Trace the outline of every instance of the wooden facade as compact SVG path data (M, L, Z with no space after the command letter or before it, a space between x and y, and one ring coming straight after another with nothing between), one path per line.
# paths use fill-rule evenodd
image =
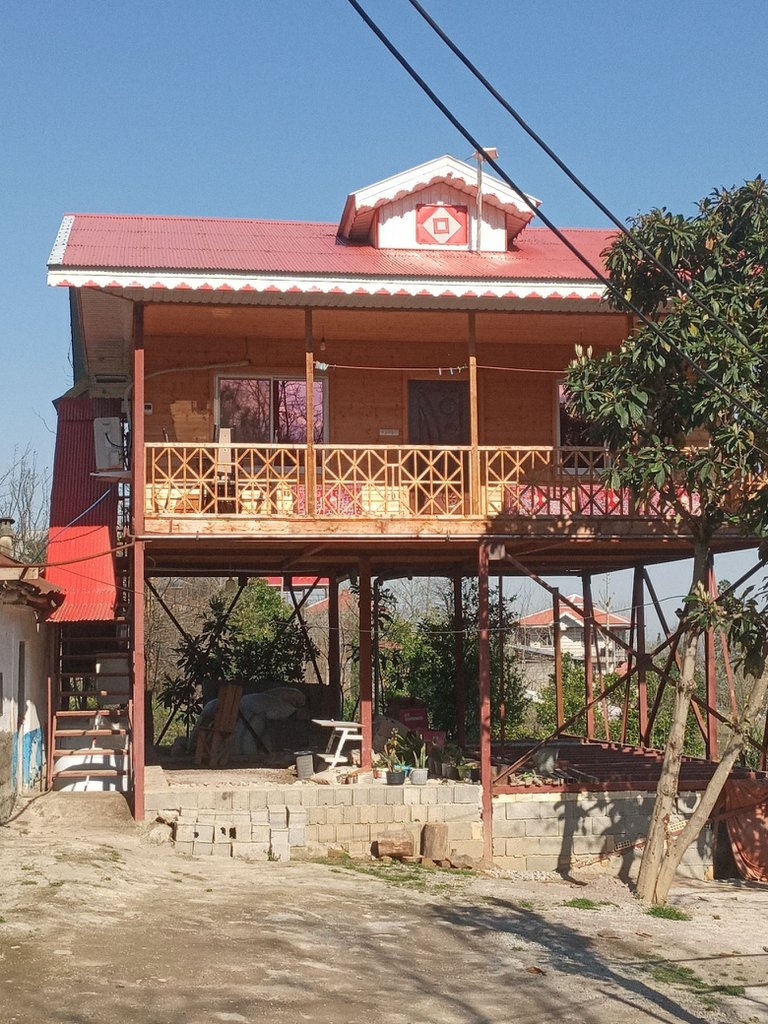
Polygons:
M349 198L337 236L330 225L278 226L271 222L189 222L138 217L126 236L122 218L66 218L51 260L51 282L72 290L76 366L83 366L79 386L89 393L122 396L131 430L128 459L134 638L133 722L143 721L143 602L141 582L146 576L357 575L362 596L370 592L371 576L432 575L486 577L490 562L495 573L587 574L686 557L691 547L679 522L650 499L605 487L606 453L567 433L560 410L562 376L578 345L598 353L617 348L632 330L626 316L609 311L589 274L531 228L519 234L532 213L497 181L483 204L487 251L474 251L472 176L434 162L404 190L396 179ZM419 252L412 236L426 201L437 214L448 200L469 212L466 232ZM365 760L371 756L371 669L367 651L370 609L362 599L360 679ZM488 693L482 691L484 782L490 795ZM134 740L136 809L141 816L143 749ZM749 546L743 537L722 533L721 551ZM582 243L601 251L607 236L583 231ZM462 252L447 251L458 237ZM100 244L87 250L95 230Z

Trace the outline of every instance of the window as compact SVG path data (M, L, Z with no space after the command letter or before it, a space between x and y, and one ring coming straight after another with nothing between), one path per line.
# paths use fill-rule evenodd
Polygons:
M588 424L584 419L572 415L566 408L566 404L568 396L567 389L561 381L558 385L558 447L584 448L591 446Z
M307 385L304 379L268 377L221 377L218 382L218 421L220 426L231 427L233 443L268 443L301 444L306 442L307 414ZM327 389L325 380L315 380L313 386L313 434L315 442L322 442L325 437L325 402Z

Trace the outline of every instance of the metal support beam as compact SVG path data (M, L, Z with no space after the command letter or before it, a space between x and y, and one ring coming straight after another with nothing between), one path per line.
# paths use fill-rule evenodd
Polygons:
M328 676L330 713L331 717L344 717L341 713L342 703L341 680L340 637L339 594L339 582L337 573L331 573L328 579Z
M490 675L489 624L489 552L487 544L481 542L479 548L478 574L479 662L479 705L482 806L483 866L490 867L492 863L492 789L491 766L491 698Z
M595 736L594 692L593 663L594 616L590 573L586 573L583 576L583 619L584 653L585 694L586 714L586 737L592 740Z
M361 766L370 768L372 761L373 720L372 663L372 595L370 559L363 557L359 559L359 677L360 715L362 739Z
M453 587L453 618L455 661L455 723L457 742L463 749L466 742L466 692L464 632L465 628L462 593L462 577L454 576L452 581Z

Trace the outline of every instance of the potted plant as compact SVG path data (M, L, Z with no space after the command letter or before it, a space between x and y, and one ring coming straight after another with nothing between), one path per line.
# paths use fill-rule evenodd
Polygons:
M410 780L412 785L417 785L421 786L426 785L429 772L427 765L427 746L423 741L419 747L414 747L411 752L412 767L410 773Z
M456 743L447 743L443 749L442 768L442 773L444 778L455 781L459 779L459 766L463 764L464 758L461 748Z
M386 768L386 781L388 785L402 785L405 780L405 769L401 761L403 742L401 735L394 731L387 741L382 751L381 759Z

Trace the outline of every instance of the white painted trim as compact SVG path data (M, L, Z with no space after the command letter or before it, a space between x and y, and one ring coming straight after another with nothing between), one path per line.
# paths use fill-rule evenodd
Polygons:
M338 294L394 297L403 296L466 299L575 299L596 301L604 297L604 287L598 282L543 279L533 280L458 278L395 278L304 276L274 276L243 274L170 273L166 271L138 272L91 270L52 270L48 274L48 285L56 287L109 289L194 290L210 293L212 297L229 292L280 293L298 292L310 297L314 294Z
M62 264L71 231L74 223L75 217L71 215L64 217L61 224L54 243L48 262L49 265L60 265Z

